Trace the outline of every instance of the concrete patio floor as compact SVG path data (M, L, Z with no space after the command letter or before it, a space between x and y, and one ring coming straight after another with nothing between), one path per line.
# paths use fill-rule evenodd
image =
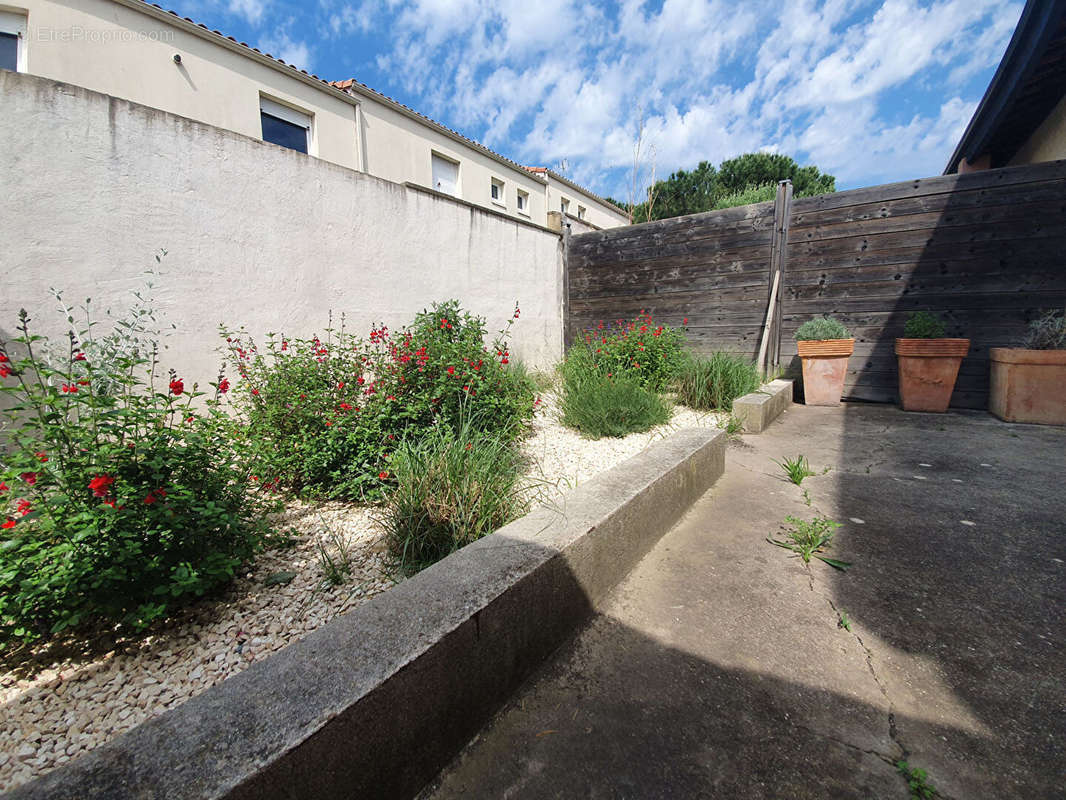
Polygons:
M1066 489L1066 429L1004 424L984 413L910 414L885 406L847 405L840 408L793 407L762 435L741 438L728 450L726 474L616 589L589 625L536 674L424 794L425 798L907 798L909 790L893 764L903 756L947 798L1066 798ZM854 563L845 574L813 560L810 566L764 539L779 534L787 513L808 519L820 513L841 522L831 555ZM796 488L772 461L801 453L819 473ZM852 630L839 626L839 614L846 613Z

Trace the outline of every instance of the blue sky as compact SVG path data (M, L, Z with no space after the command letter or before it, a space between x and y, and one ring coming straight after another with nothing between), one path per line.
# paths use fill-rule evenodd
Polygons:
M643 119L641 178L646 181L653 163L656 176L760 149L782 152L836 175L841 189L939 174L983 93L1021 13L1022 2L1001 0L888 0L666 1L542 0L313 0L306 3L266 0L156 0L167 7L332 81L352 77L523 164L552 166L599 193L626 199L638 129Z

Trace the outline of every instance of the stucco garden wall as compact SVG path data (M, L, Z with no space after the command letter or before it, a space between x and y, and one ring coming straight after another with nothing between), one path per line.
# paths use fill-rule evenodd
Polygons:
M188 382L212 380L217 371L218 323L243 324L259 336L270 330L296 335L322 331L329 311L346 314L349 328L366 332L375 321L397 328L434 300L456 297L470 310L488 317L490 330L501 328L519 300L523 314L515 328L512 352L533 366L546 366L562 354L561 244L558 234L433 194L385 181L247 137L93 91L29 75L0 71L0 92L6 108L0 118L0 238L1 242L0 333L10 338L19 307L30 309L50 333L62 333L61 319L43 311L53 305L48 287L63 288L71 301L91 296L97 309L124 307L160 248L166 250L154 297L177 330L169 339L162 365L176 368Z

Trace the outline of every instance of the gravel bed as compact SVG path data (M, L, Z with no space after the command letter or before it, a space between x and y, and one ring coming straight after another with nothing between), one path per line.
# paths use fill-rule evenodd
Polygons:
M0 701L5 722L0 733L0 792L19 785L102 744L147 719L177 705L296 640L393 585L399 578L390 572L381 529L373 519L375 509L338 503L311 503L290 502L278 522L294 531L293 546L267 551L219 597L201 601L140 639L123 640L104 630L89 643L55 642L29 653L0 660ZM537 502L551 502L556 496L634 455L681 426L717 426L720 417L678 407L670 424L620 439L588 440L558 424L549 392L524 445ZM324 577L319 548L334 555L346 549L351 561L351 576L342 586L330 587Z

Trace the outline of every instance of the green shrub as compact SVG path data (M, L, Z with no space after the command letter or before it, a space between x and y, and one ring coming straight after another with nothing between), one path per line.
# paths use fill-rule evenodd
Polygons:
M383 519L389 550L405 572L413 572L439 560L455 550L490 533L526 512L528 503L521 479L521 465L518 450L506 437L483 432L489 427L486 421L466 416L457 428L442 423L433 426L418 439L408 439L397 448L391 462L396 486L389 495Z
M770 201L776 199L777 183L765 183L765 184L749 186L721 197L715 202L714 209L719 210Z
M1066 312L1049 311L1030 323L1028 333L1023 345L1026 349L1049 350L1066 349Z
M812 341L852 338L845 326L833 317L822 317L809 320L800 325L794 335L796 341Z
M440 421L456 429L463 416L476 420L486 433L511 442L523 433L535 407L535 390L526 372L511 369L507 340L511 324L497 337L491 350L485 348L485 320L462 311L454 299L417 314L411 326L393 334L384 325L371 331L366 341L344 330L327 328L324 338L297 339L269 335L265 355L243 331L227 334L230 359L242 378L240 404L255 451L259 473L303 495L360 500L379 500L390 481L389 457L403 441L423 435Z
M123 319L105 338L114 348L95 339L86 300L84 328L77 328L69 309L67 349L62 359L41 357L44 352L56 353L45 338L31 333L30 317L22 310L14 343L0 341L0 389L7 397L7 443L0 470L0 644L42 638L84 623L101 621L140 629L186 600L227 582L262 543L264 503L261 493L251 493L247 457L230 439L231 422L218 408L229 382L220 376L213 398L201 410L191 404L200 393L173 373L167 379L159 377L155 347L137 339L145 332Z
M695 409L731 411L733 400L759 389L761 382L758 368L746 358L738 355L715 351L710 357L695 356L689 359L681 371L678 380L678 402Z
M943 338L946 334L946 327L942 320L929 312L919 311L909 316L905 324L904 333L904 338L927 339L934 339Z
M571 346L564 363L564 374L597 374L606 378L623 377L653 391L661 391L673 382L685 361L684 338L682 331L663 324L656 324L651 315L642 312L632 323L621 320L599 324L597 328L585 331L583 341Z
M644 431L669 421L671 417L671 409L657 393L643 387L636 381L628 377L607 377L594 373L579 373L567 372L564 378L560 406L562 424L577 430L591 438L622 437L630 433Z

